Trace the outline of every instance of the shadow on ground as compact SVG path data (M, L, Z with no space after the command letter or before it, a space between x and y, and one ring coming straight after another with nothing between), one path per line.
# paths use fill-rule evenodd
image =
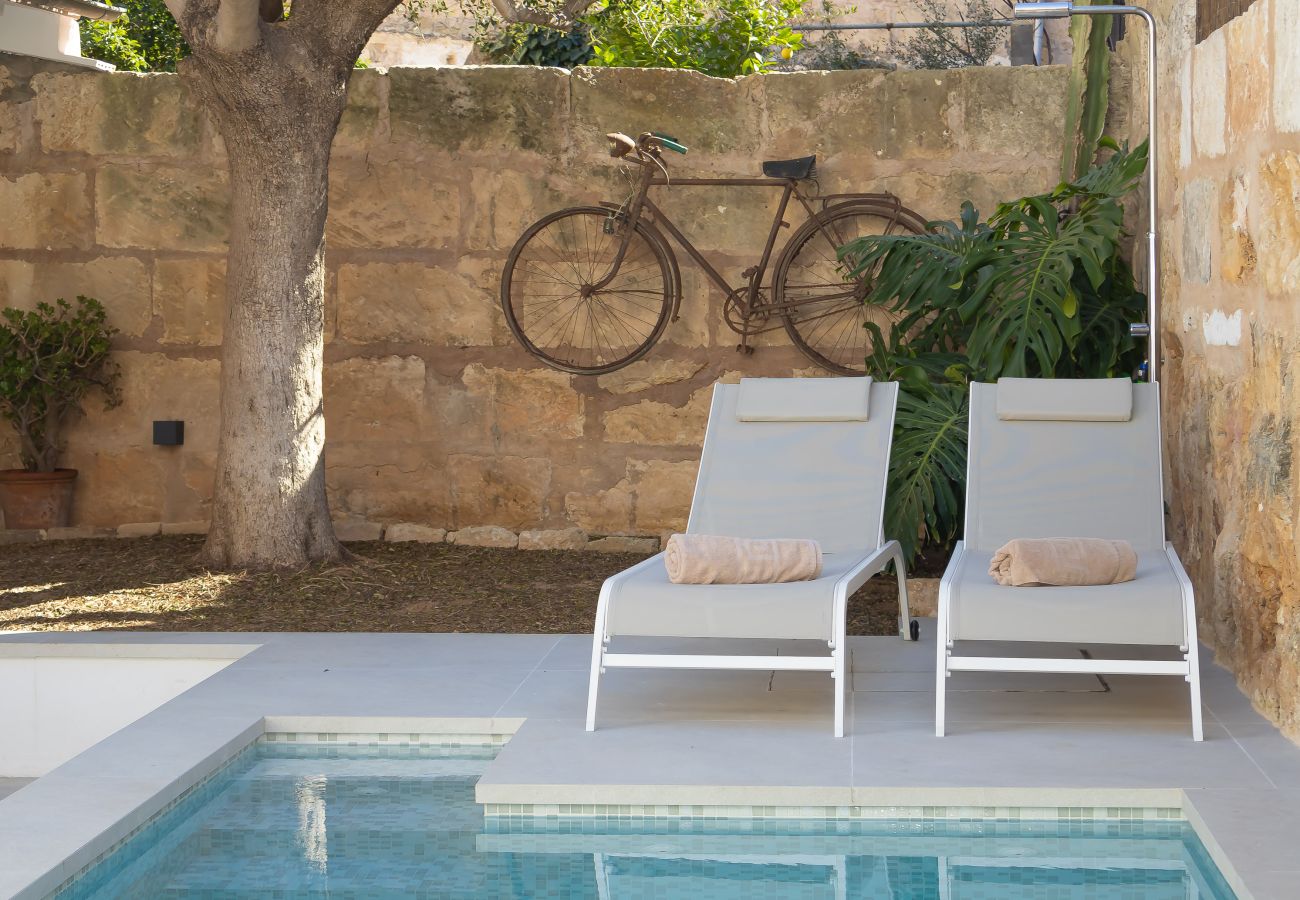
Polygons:
M0 546L0 630L313 631L542 633L582 633L590 630L601 581L645 557L637 554L610 554L580 551L525 551L410 543L351 543L354 558L347 564L317 567L294 573L210 573L196 561L202 537L178 536L127 540L58 541ZM897 592L892 578L876 577L850 603L850 634L894 634Z

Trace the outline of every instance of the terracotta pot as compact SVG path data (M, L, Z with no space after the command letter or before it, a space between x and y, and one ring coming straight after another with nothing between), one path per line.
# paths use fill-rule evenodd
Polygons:
M4 524L7 529L45 529L70 525L73 490L78 471L74 469L58 469L52 472L36 472L12 470L0 470L0 508L4 515Z

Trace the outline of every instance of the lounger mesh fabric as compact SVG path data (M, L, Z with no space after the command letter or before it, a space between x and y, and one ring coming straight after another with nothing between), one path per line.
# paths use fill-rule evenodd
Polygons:
M1139 553L1163 550L1164 541L1157 398L1155 385L1133 385L1133 415L1128 422L1000 421L996 411L996 384L973 384L971 393L968 501L965 537L967 548L992 552L1014 538L1085 537L1128 540Z
M1080 643L1181 644L1184 632L1181 590L1167 555L1163 550L1139 554L1136 580L1113 585L1085 586L1015 587L999 585L987 574L992 552L966 549L953 589L951 627L954 639L971 640L1071 641Z
M735 414L741 386L720 384L716 388L687 531L750 538L808 538L817 540L825 551L872 550L881 544L879 513L886 484L883 477L863 477L864 472L887 465L897 384L873 383L870 388L870 408L881 412L867 421L781 421L741 422Z
M879 514L885 485L884 477L864 477L864 473L887 465L897 384L870 384L870 408L879 412L866 422L742 422L736 419L740 385L717 385L687 532L753 538L811 538L819 542L825 555L822 576L816 580L766 585L673 585L660 560L619 583L610 596L608 629L611 634L716 637L783 637L827 640L832 634L832 589L837 578L882 544Z
M1127 422L1000 421L995 385L974 384L971 397L968 502L965 555L953 584L951 632L952 639L1074 641L1095 643L1180 644L1184 635L1181 587L1164 549L1157 387L1145 384L1132 386L1132 418ZM994 551L1012 538L1087 537L1129 540L1140 556L1136 580L1118 585L1075 587L1011 587L998 585L987 572Z
M672 585L663 564L650 565L620 584L611 595L610 631L622 635L689 637L827 639L833 630L831 594L835 581L875 548L867 547L851 553L825 555L822 576L814 580L774 584Z

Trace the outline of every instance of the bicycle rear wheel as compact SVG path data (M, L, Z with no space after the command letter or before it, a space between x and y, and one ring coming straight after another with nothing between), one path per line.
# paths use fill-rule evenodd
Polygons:
M872 335L864 325L870 320L886 331L896 316L881 307L865 305L864 299L873 287L871 275L856 280L847 278L848 267L837 260L837 248L856 238L868 235L925 232L925 221L913 211L887 203L861 202L830 208L804 224L786 246L775 270L773 301L781 311L785 328L793 343L812 361L829 371L843 375L864 375Z
M602 288L594 288L613 268L627 225L616 211L597 207L583 207L556 211L526 229L510 253L502 277L501 300L509 328L525 349L553 368L576 374L599 374L613 371L642 357L661 336L671 316L675 300L670 252L655 233L638 223L616 273Z

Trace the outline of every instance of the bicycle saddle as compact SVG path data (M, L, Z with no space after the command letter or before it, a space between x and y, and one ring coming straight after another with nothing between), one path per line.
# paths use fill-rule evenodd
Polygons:
M815 177L815 167L816 155L812 155L795 159L766 161L762 162L762 171L765 176L778 179L806 179Z

